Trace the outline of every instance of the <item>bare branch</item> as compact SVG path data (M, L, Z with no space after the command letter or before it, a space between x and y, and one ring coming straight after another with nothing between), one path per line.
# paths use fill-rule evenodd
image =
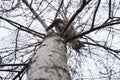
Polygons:
M17 59L16 54L17 54L17 52L18 42L19 30L19 28L16 35L16 39L15 42L16 40L15 49L14 53L15 52L14 54L15 56L14 55L15 59Z
M45 35L35 31L26 27L25 27L22 25L10 20L4 18L0 16L0 19L4 20L9 23L15 27L19 29L27 32L36 36L41 37L39 38L44 38Z
M18 76L19 78L21 74L26 71L28 67L26 66L20 71L19 72L13 79L14 80L18 79L17 78Z
M110 19L112 16L111 4L111 0L109 0L109 15L108 13Z
M29 63L24 64L26 63L22 64L1 64L0 67L9 66L27 66L28 64Z
M81 37L94 31L102 29L109 26L120 24L120 20L119 19L112 21L108 22L109 20L108 18L103 24L99 26L92 29L89 29L89 30L79 34L80 35L77 35L69 39L68 40L68 41L74 39L79 38L77 37Z
M20 0L18 0L15 6L14 6L10 9L6 9L0 10L2 12L9 12L15 10L17 7L18 9L18 7L20 4Z
M101 0L99 0L96 8L94 13L92 22L91 29L93 29L94 25L95 19L98 9L100 5Z
M112 49L104 45L99 44L99 43L92 39L93 39L87 36L84 36L87 37L89 39L94 42L94 43L84 42L85 44L93 45L93 46L98 46L98 47L101 47L104 48L105 50L114 52L114 53L119 53L120 51L119 50L114 50L114 49ZM95 43L95 44L94 44ZM120 60L120 59L119 59Z
M63 4L64 0L61 0L61 3L59 7L55 16L54 21L56 19L61 8Z
M84 8L91 0L88 2L85 1L87 0L83 0L83 2L81 6L80 5L80 9L79 7L78 9L73 15L70 19L62 33L63 36L64 33L70 25L74 20L76 17Z
M27 0L22 0L25 5L30 9L33 14L37 19L43 26L46 30L47 26L46 24L42 19L37 13L30 5Z

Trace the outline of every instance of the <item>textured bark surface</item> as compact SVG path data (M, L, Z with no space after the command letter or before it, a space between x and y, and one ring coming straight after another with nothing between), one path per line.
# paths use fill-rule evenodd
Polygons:
M28 80L70 80L70 76L67 68L67 63L66 52L67 54L66 44L63 38L62 38L57 35L52 33L53 34L48 35L44 40L42 44L40 45L41 47L37 50L36 51L36 55L33 57L32 62L30 65L29 69L28 70Z

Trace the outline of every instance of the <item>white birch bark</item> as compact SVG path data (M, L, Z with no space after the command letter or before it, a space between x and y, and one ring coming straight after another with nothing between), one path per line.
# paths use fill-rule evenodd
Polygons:
M63 38L62 38L57 35L52 33L53 34L48 35L44 40L42 44L40 45L41 47L37 50L35 55L32 60L32 64L31 62L29 69L28 70L28 80L70 80L70 76L67 68L67 63L66 52L67 54L66 44Z

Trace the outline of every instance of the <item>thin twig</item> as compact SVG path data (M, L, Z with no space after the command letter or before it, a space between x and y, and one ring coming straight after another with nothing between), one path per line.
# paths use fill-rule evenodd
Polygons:
M109 50L109 51L115 52L115 53L119 53L120 51L117 50L115 50L108 47L100 44L91 38L87 36L84 36L87 37L89 40L93 41L94 43L84 42L86 44L97 46L104 48L105 50ZM95 43L95 44L94 44Z

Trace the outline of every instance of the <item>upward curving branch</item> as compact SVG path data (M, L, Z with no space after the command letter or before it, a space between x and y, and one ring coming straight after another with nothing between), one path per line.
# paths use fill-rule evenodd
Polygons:
M63 35L66 30L67 30L70 25L74 20L76 17L84 8L91 0L90 0L86 2L86 0L83 0L83 3L82 4L73 15L70 19L63 31L62 34Z
M111 19L108 18L103 24L99 26L92 29L90 29L84 32L72 37L68 39L68 41L74 39L78 38L79 37L85 36L85 35L97 30L99 30L109 26L120 24L120 18L117 19L112 21L108 21Z
M93 15L92 26L91 24L91 29L93 29L94 25L97 12L101 2L101 0L99 0L97 6Z

